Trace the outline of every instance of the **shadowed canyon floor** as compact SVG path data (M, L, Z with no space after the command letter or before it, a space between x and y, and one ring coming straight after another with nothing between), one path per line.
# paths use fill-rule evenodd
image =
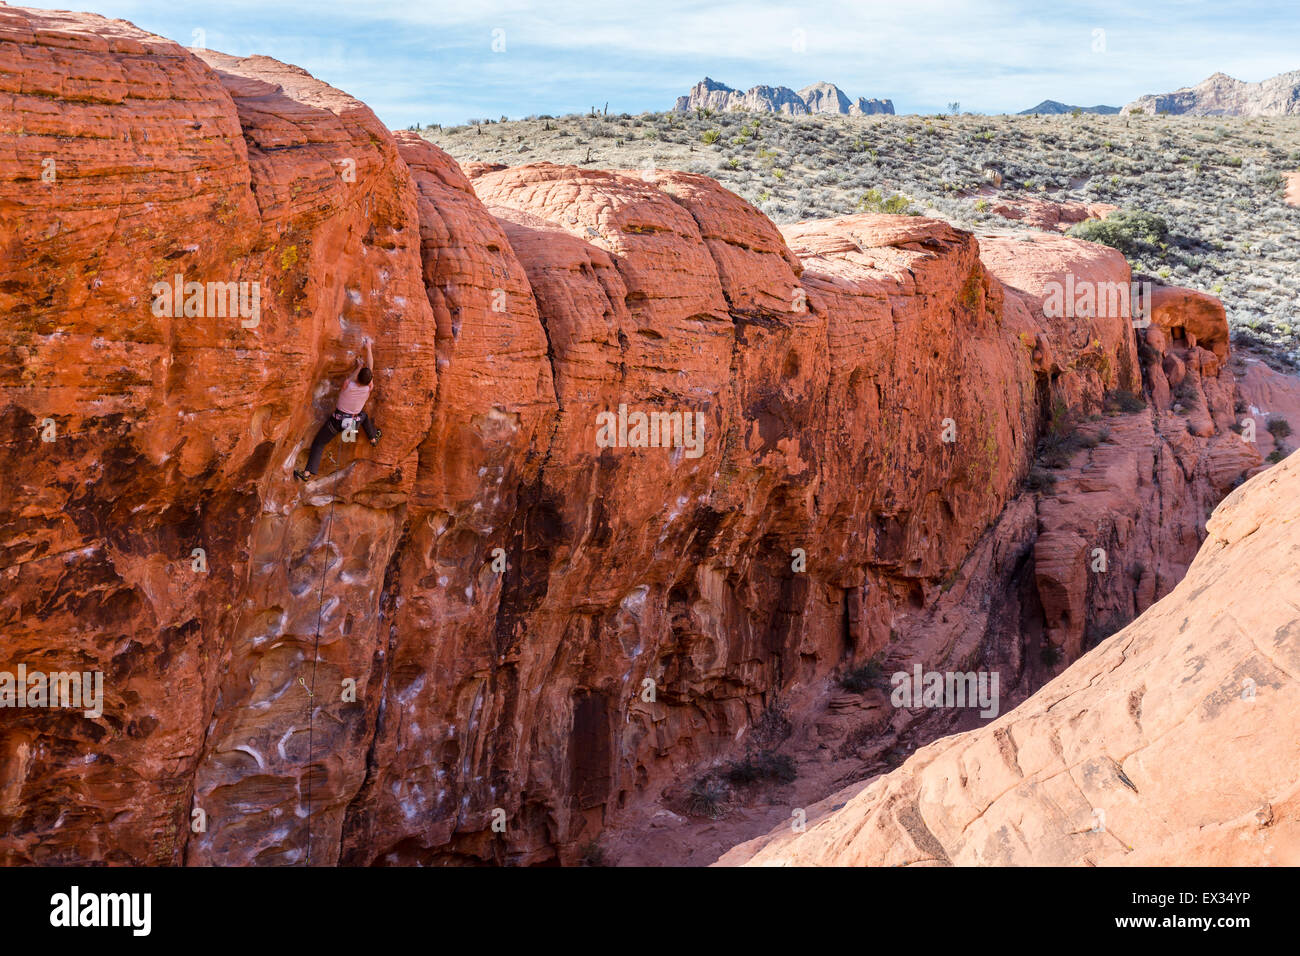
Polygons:
M1095 649L1019 708L982 728L939 741L914 754L902 767L868 784L841 791L808 810L807 831L795 834L790 827L736 848L721 858L724 865L1107 865L1297 866L1300 859L1300 642L1300 454L1237 488L1210 519L1208 540L1180 586L1139 619Z
M1281 423L1300 420L1297 381L1230 352L1223 303L1190 289L1157 288L1148 321L1124 306L1062 315L1055 288L1127 289L1132 272L1119 252L1052 232L971 234L935 218L866 214L778 226L709 177L668 170L622 172L540 163L509 169L457 162L414 133L390 133L363 103L277 60L188 50L118 20L0 6L1 347L0 626L7 668L104 674L103 716L46 708L5 709L0 727L0 862L182 864L707 863L830 793L890 770L938 737L987 723L971 710L894 708L878 677L902 669L997 673L1003 714L1063 671L1178 586L1206 537L1206 517L1225 494L1294 445ZM320 477L304 486L291 477L365 335L374 340L378 447L336 442ZM698 442L601 441L600 418L623 410L699 421Z

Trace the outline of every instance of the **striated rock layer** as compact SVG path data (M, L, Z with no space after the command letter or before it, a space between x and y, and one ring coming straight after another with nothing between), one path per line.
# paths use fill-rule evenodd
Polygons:
M0 708L0 863L571 863L608 827L654 806L667 786L732 752L764 715L823 708L830 674L874 658L935 668L999 667L1014 697L1025 697L1059 666L1038 659L1049 644L1063 664L1170 590L1195 552L1207 508L1260 461L1257 449L1228 430L1238 395L1206 302L1183 316L1177 291L1139 350L1127 312L1067 320L1044 308L1045 284L1063 278L1128 283L1120 254L1061 236L980 239L933 219L863 215L778 228L710 179L678 172L617 173L542 164L469 170L412 133L390 134L364 105L285 63L185 49L117 20L0 6L1 369L0 642L7 669L102 672L104 712ZM335 441L318 479L303 487L290 474L365 336L374 340L379 447ZM677 438L643 444L599 423L619 411L677 416ZM1056 489L1023 490L1047 439L1056 442ZM1092 446L1061 444L1066 429L1108 413L1115 426ZM1097 546L1110 550L1109 578L1079 570ZM870 733L894 742L909 721L899 714ZM1117 410L1114 396L1143 392L1151 404Z
M690 94L676 98L674 110L687 112L697 110L762 112L795 115L821 114L856 115L894 114L893 100L860 97L853 101L835 85L827 82L814 83L796 92L788 87L759 85L742 92L706 77L690 89Z
M1184 87L1169 93L1144 95L1124 107L1123 113L1135 113L1210 116L1226 115L1249 116L1294 115L1300 112L1300 70L1277 75L1259 82L1244 82L1219 71L1193 87Z
M1210 518L1209 538L1184 579L1170 595L1075 664L1017 709L983 728L941 740L919 751L897 770L809 808L807 830L794 834L789 827L724 854L722 865L1297 865L1300 861L1300 744L1300 613L1294 584L1300 577L1300 455L1295 455L1234 491Z

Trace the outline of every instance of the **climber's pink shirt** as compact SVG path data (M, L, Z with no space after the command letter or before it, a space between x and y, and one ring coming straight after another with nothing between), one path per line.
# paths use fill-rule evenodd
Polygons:
M343 384L340 389L337 405L338 410L349 415L359 414L363 409L374 383L362 385L353 378L348 378Z

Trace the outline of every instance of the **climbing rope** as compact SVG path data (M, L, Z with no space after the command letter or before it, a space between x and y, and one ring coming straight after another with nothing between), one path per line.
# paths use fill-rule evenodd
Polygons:
M326 534L323 565L318 593L318 609L313 648L313 657L310 687L300 675L298 680L308 695L307 701L309 729L306 800L307 819L307 843L303 865L309 866L312 841L311 822L312 788L311 765L314 748L314 697L319 651L325 580L328 572L329 551L332 540L332 523L335 506L338 500L337 494L332 494L326 525ZM338 476L336 449L332 441L329 452L332 475ZM354 463L372 461L372 459L354 459Z
M327 518L324 557L318 596L318 614L316 622L310 688L300 676L299 682L307 690L308 698L309 736L307 770L306 808L307 842L304 865L309 867L312 841L311 826L312 788L311 766L314 749L314 693L316 678L323 606L324 585L328 569L329 551L332 538L332 522L334 509L338 499L336 494L332 494L330 508ZM333 474L337 474L337 462L334 448L330 447L330 458Z

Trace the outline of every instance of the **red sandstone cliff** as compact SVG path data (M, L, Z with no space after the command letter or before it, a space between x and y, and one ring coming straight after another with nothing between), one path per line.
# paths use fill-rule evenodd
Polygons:
M1296 777L1300 732L1300 611L1294 586L1300 575L1296 532L1300 517L1300 453L1240 487L1213 513L1206 544L1178 588L1135 622L1100 645L1017 710L978 730L943 739L919 751L897 770L810 806L806 831L781 830L730 851L719 861L725 865L1296 865L1300 860L1300 783Z
M1230 430L1238 394L1219 308L1174 291L1138 348L1129 317L1053 319L1042 307L1047 280L1130 281L1120 254L1064 237L978 239L937 220L866 215L778 228L710 179L682 173L615 173L542 164L465 172L417 135L389 133L363 104L284 63L187 50L116 20L0 7L0 309L3 313L0 639L8 662L105 673L104 716L33 710L0 711L0 862L183 863L573 862L602 831L655 812L664 792L741 746L764 714L794 714L787 749L815 737L866 741L851 760L800 754L832 781L950 729L952 720L841 707L826 719L831 674L880 654L891 664L1000 669L1009 706L1174 587L1204 537L1204 515L1261 457ZM380 447L335 443L321 478L303 488L290 473L364 334L374 338ZM596 416L620 406L701 416L701 449L601 447ZM155 283L258 282L257 317L155 314ZM1024 489L1044 437L1060 440L1069 427L1097 441L1059 445L1055 488ZM1121 412L1114 396L1144 390L1150 405ZM1110 557L1105 575L1086 570L1095 547Z

